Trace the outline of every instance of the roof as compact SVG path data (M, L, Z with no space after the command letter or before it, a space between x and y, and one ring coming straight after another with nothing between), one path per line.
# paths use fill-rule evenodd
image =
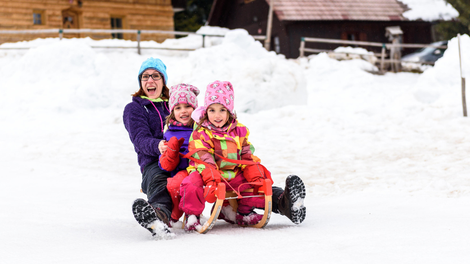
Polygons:
M284 21L304 21L327 20L354 20L377 21L387 21L408 20L403 16L403 12L407 11L408 7L404 4L395 0L266 0L268 3L272 1L274 4L274 11L279 20Z

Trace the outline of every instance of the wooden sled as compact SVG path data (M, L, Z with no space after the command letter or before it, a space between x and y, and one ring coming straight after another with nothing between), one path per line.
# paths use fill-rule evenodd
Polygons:
M255 187L241 192L237 191L230 191L226 192L226 187L225 183L230 186L229 182L222 178L226 183L221 182L217 185L216 196L217 199L212 210L211 215L207 221L202 226L202 228L197 232L204 234L211 230L217 220L222 208L224 201L228 200L233 209L236 211L238 207L238 199L257 197L264 197L265 201L264 214L260 222L249 227L261 228L265 227L269 221L272 210L272 184L273 182L271 178L270 173L264 166L254 161L229 159L215 153L219 158L231 163L249 165L258 165L264 172L265 179L262 180L262 183L256 182L252 182L246 183ZM193 158L192 155L199 150L207 150L205 149L194 149L183 156L180 152L180 154L183 158L187 158L195 162L204 164L206 167L210 168L213 166L200 160ZM246 197L242 195L243 192L249 192L254 194ZM186 223L186 214L183 221L183 229Z
M262 228L268 224L272 210L272 181L266 178L262 184L256 183L249 183L255 185L260 185L252 189L248 189L238 193L238 194L234 191L226 191L225 183L219 183L216 191L216 195L217 199L215 203L211 214L208 220L203 224L201 229L197 232L204 234L211 230L217 220L222 208L224 201L227 200L235 211L237 210L238 204L237 200L239 199L255 197L264 197L265 201L264 214L262 219L256 224L247 227ZM243 196L243 192L253 192L253 195L247 196ZM183 222L183 227L186 221L186 216Z

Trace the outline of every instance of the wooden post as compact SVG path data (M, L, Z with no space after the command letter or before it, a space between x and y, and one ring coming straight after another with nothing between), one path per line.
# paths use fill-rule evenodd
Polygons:
M137 32L137 44L138 54L141 55L140 41L141 39L141 32L139 29Z
M385 52L386 46L384 42L382 45L381 58L381 63L380 70L383 74L384 72L384 64Z
M305 42L305 38L303 37L301 37L301 44L299 49L300 55L300 57L304 57Z
M465 84L465 78L463 77L462 68L461 54L460 43L460 34L458 34L458 41L459 57L460 69L461 83L462 95L462 99L463 113L464 117L467 117L466 98L466 96L465 89L466 89Z
M270 0L269 3L269 9L267 25L266 37L264 45L265 49L268 51L270 50L271 36L272 24L273 10L274 0Z
M202 34L202 48L205 48L205 34Z
M462 86L462 99L463 109L463 113L464 117L467 117L466 99L465 84L465 78L461 78Z

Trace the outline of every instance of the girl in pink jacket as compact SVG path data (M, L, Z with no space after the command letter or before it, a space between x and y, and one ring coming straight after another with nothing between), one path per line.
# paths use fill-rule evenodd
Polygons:
M189 152L195 151L192 157L199 161L191 161L187 170L189 174L183 181L180 187L181 200L179 208L189 216L185 231L196 230L200 228L199 216L204 209L205 201L212 203L216 201L215 192L218 183L224 180L228 182L227 191L231 188L242 191L253 187L246 182L260 182L267 177L259 164L261 160L254 155L254 146L248 141L249 131L247 127L238 122L234 109L234 93L232 83L225 81L215 81L207 86L204 102L205 104L194 111L192 117L198 123L190 138L189 147ZM286 178L286 189L273 186L273 212L285 215L295 224L299 224L305 219L306 209L303 203L306 193L304 184L298 176L292 175ZM233 212L231 206L225 202L218 219L223 219L228 222L244 226L253 225L257 223L262 219L262 215L255 213L254 208L264 209L264 198L255 197L240 199L237 212ZM249 161L250 165L235 164L223 159Z

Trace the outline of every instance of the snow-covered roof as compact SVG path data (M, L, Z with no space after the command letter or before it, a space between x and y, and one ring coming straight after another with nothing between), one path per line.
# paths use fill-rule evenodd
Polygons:
M398 0L406 5L411 9L402 14L403 16L410 20L417 20L419 19L427 21L440 20L451 20L459 16L458 11L451 5L444 0Z
M449 4L442 0L331 0L327 1L323 0L266 0L268 3L273 2L274 6L274 10L278 18L285 21L302 21L325 20L354 20L377 21L416 20L423 20L427 21L438 20L449 20L458 16L458 12Z
M401 15L406 11L406 7L395 0L332 0L328 1L322 0L266 0L274 3L274 10L277 16L280 20L295 21L333 20L357 20L374 21L407 20Z

